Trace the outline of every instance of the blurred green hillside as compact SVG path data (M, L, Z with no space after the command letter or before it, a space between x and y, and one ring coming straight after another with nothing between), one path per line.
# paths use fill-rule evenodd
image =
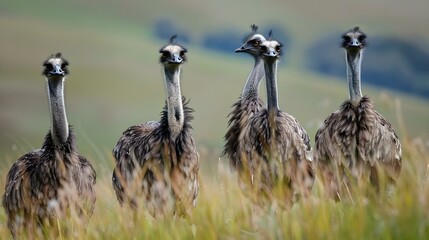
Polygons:
M326 32L342 32L356 25L360 26L370 35L375 33L402 36L418 36L427 42L429 38L427 29L429 2L422 0L391 4L388 0L346 3L342 1L313 2L303 1L193 1L187 0L178 2L162 0L152 3L134 0L118 1L1 1L0 6L0 154L14 158L39 146L50 125L44 79L41 74L43 61L51 54L60 51L70 63L70 74L66 82L66 101L69 123L73 124L78 136L80 152L95 158L108 155L122 132L130 125L158 119L164 102L164 92L158 50L166 42L155 37L154 23L162 19L168 19L190 36L188 63L183 67L182 82L182 93L191 100L191 106L195 109L194 134L197 142L202 148L217 153L221 150L227 119L231 104L236 101L253 63L251 57L219 53L202 48L200 43L207 32L225 29L236 29L238 34L245 36L252 22L260 25L261 32L266 33L270 25L280 26L290 38L279 74L279 92L281 109L294 115L307 130L312 138L321 122L342 103L347 96L345 77L340 78L319 75L304 68L304 52L313 41ZM429 138L429 114L428 101L369 86L363 78L364 93L371 96L380 112L390 120L401 136L420 137L427 143ZM398 115L403 117L403 126L398 120Z

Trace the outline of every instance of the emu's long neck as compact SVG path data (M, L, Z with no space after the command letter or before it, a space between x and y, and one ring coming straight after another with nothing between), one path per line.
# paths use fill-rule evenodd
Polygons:
M349 95L350 100L355 101L359 100L362 96L361 89L361 72L360 70L363 51L361 50L357 50L359 51L348 51L346 52L347 74L348 85Z
M269 114L275 113L279 110L278 106L277 77L277 59L270 58L266 58L264 61L266 79L267 101L267 106Z
M264 64L260 57L255 57L255 63L253 68L247 80L242 93L242 99L246 99L250 96L258 96L258 91L260 83L265 73L264 72Z
M184 121L184 116L182 100L180 85L180 66L176 66L172 67L164 67L164 75L165 85L167 97L168 121L170 133L172 139L176 139L183 127Z
M66 143L69 136L69 128L67 119L66 114L64 100L64 83L65 77L54 77L50 78L47 78L48 97L50 109L51 117L51 135L54 142L56 146Z

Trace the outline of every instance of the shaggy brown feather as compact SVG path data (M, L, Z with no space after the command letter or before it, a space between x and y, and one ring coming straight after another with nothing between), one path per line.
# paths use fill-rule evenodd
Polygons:
M398 178L401 168L401 145L397 136L390 123L380 114L375 109L373 104L368 97L364 96L357 102L348 100L343 103L338 111L331 114L317 132L315 140L314 159L321 169L324 175L324 180L328 187L329 194L334 197L340 190L340 182L347 180L343 169L348 169L356 179L364 179L365 176L369 177L373 184L377 184L378 178L375 168L378 164L383 168L389 178L394 179Z
M311 163L311 151L308 135L296 119L287 113L276 110L273 122L269 121L269 113L267 109L264 109L259 112L244 126L243 133L239 139L240 145L239 145L242 161L245 161L244 170L240 173L240 186L245 194L256 202L262 204L267 201L272 202L275 198L280 205L285 207L291 205L295 194L308 195L312 188L314 181L313 171Z
M174 142L170 136L168 125L168 116L167 106L165 106L161 116L160 122L151 122L130 127L125 131L113 150L113 154L116 160L116 167L113 173L112 181L118 199L121 204L127 203L134 207L144 204L152 215L157 216L162 216L174 209L180 214L184 211L186 212L190 206L195 206L199 188L198 182L199 156L191 132L192 127L190 123L193 118L192 113L193 109L187 106L189 102L188 103L183 96L184 121L183 128Z
M96 175L95 171L89 162L82 156L77 153L76 140L75 135L69 126L69 136L67 142L60 146L55 146L50 131L47 134L42 148L29 153L23 156L16 161L11 168L7 176L5 191L3 198L3 206L8 216L8 226L15 238L19 230L25 229L30 236L35 234L35 224L52 224L56 218L65 215L69 211L76 211L83 221L82 224L84 226L87 219L92 215L96 199L94 188L96 180Z
M247 99L243 99L240 97L237 102L233 104L233 108L232 112L228 115L229 119L228 124L229 129L228 130L224 137L225 141L224 149L222 155L227 157L230 161L231 165L239 170L243 169L242 168L242 162L240 158L240 154L238 151L239 141L239 137L243 128L248 121L252 117L263 108L263 102L258 96L254 96L250 95Z

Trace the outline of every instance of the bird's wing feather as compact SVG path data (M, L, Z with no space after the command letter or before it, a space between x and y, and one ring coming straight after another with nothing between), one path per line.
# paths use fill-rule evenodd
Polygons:
M401 168L402 153L400 141L399 141L398 137L390 123L379 113L373 108L367 108L365 116L370 123L366 124L365 128L362 127L359 133L359 153L362 159L370 162L372 166L377 163L382 165L386 170L390 177L396 179L399 175Z
M29 201L31 196L26 193L30 192L22 189L29 189L30 183L29 175L27 172L32 165L37 162L40 157L42 153L41 148L32 152L26 154L19 158L13 165L7 175L6 180L5 192L3 196L3 205L7 213L18 211L26 206L25 201Z
M262 101L257 97L247 99L239 99L233 106L233 111L227 116L230 116L228 123L229 128L224 137L225 141L224 149L222 155L228 157L232 166L240 168L241 164L240 158L240 154L238 154L239 138L244 126L253 116L263 108Z
M358 131L357 118L353 105L350 101L345 101L340 107L340 109L334 112L325 120L323 124L316 133L314 155L314 159L317 164L326 164L331 165L334 160L348 160L351 158L350 153L355 144L355 137ZM335 163L340 165L340 162Z
M143 166L145 161L147 160L148 153L152 150L148 145L149 137L160 124L159 122L147 122L147 123L129 127L126 131L125 130L113 150L113 156L115 157L116 165L112 178L115 191L119 201L123 203L124 184L125 184L133 179L134 170L138 165ZM140 156L136 156L137 153Z

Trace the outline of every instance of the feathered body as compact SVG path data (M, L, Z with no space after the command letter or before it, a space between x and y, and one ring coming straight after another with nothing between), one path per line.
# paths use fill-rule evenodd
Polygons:
M160 214L164 214L172 209L176 200L186 208L191 205L195 206L199 189L198 180L199 158L194 141L190 132L192 128L190 122L193 118L191 114L193 110L187 106L188 102L183 99L184 103L184 120L183 129L175 140L172 139L168 128L167 106L165 105L160 122L149 122L144 124L133 126L127 129L119 140L113 151L114 156L117 160L117 164L113 175L113 185L118 199L121 204L128 201L134 207L138 206L140 202L144 202L149 211L154 215Z
M396 179L399 175L401 168L401 145L395 132L390 123L380 114L375 110L373 104L368 97L364 96L358 102L346 101L340 106L340 109L330 115L316 133L315 144L315 152L314 157L322 168L326 178L336 182L330 183L330 186L334 187L335 191L339 191L339 187L337 184L348 181L346 176L343 170L348 169L355 178L360 179L369 178L375 185L378 177L375 167L378 163L386 170L389 177ZM334 179L337 175L341 179Z
M360 82L360 69L362 54L365 44L366 35L356 27L343 36L344 41L343 46L346 50L346 58L350 99L345 101L338 110L330 115L316 133L315 142L314 159L320 169L327 193L332 198L342 198L342 191L351 191L349 183L351 179L359 184L369 182L378 187L380 170L384 171L389 180L395 180L399 175L401 168L401 145L397 136L390 123L380 114L376 111L373 104L368 97L362 96Z
M224 138L226 142L225 143L223 154L230 160L230 164L234 167L241 171L243 167L241 157L239 151L240 135L243 131L244 126L246 125L250 118L260 111L263 107L263 102L259 97L255 96L250 96L246 99L243 99L240 97L237 102L233 104L233 111L229 114L230 120L229 118L228 124L229 128Z
M250 118L248 122L244 127L242 133L239 138L239 147L245 174L240 175L240 185L244 192L256 202L261 203L271 202L275 200L280 206L288 207L293 203L295 195L308 195L312 188L314 180L312 165L310 141L306 132L295 118L279 109L277 103L277 63L281 49L281 44L276 41L272 40L261 43L261 57L263 58L267 84L267 100L268 106L260 111Z
M82 226L93 213L96 198L94 188L96 180L96 173L88 160L77 152L76 138L71 128L67 125L61 125L55 119L60 118L66 121L63 103L58 104L53 94L50 98L51 102L60 108L51 107L53 115L58 114L57 110L64 112L64 116L53 116L53 125L54 133L51 129L46 136L42 148L24 155L15 162L7 175L5 191L3 198L3 206L8 216L8 226L15 238L23 228L30 235L35 234L39 224L52 224L56 219L68 215L72 211L83 219ZM48 79L48 87L52 89L51 93L62 93L62 88L57 92L51 81L57 81L49 78L56 78L49 75ZM67 134L62 142L60 134L62 127ZM54 58L62 58L59 53Z
M144 206L154 217L163 216L174 211L177 215L186 214L191 206L195 206L199 188L198 180L199 162L199 156L192 136L190 122L193 118L191 114L193 110L187 106L188 102L181 96L180 87L180 65L185 59L186 49L174 43L174 36L169 44L160 50L162 54L161 61L164 67L164 71L167 100L159 122L151 122L131 127L125 131L112 152L116 160L116 167L113 173L112 182L118 199L121 204L127 203L133 207Z
M267 108L256 114L244 128L242 137L238 140L240 141L241 157L245 163L245 171L247 174L242 175L240 185L244 192L248 192L253 195L252 198L256 198L256 202L276 199L280 205L289 206L292 202L295 194L308 195L312 188L314 180L311 162L311 149L308 135L302 127L294 117L282 111L277 111L273 113L271 118ZM247 176L247 180L242 178Z
M46 136L42 148L26 154L14 163L7 176L5 192L3 199L3 206L8 216L8 226L14 234L21 228L29 229L33 228L35 224L53 223L56 218L68 213L70 206L74 207L74 211L80 215L87 216L91 216L93 212L96 198L94 188L96 180L96 172L86 158L76 152L76 139L70 128L70 135L68 141L63 145L59 147L54 147L50 131Z
M240 134L242 133L243 128L249 120L252 117L263 108L263 103L259 96L259 85L265 74L264 69L264 65L259 55L259 47L260 43L266 40L262 35L257 33L258 26L252 25L252 32L245 40L242 46L234 51L237 52L245 52L254 57L255 61L254 66L247 80L242 93L238 100L232 106L233 109L228 116L230 118L228 122L228 129L224 137L225 143L222 155L227 157L229 159L231 166L235 167L238 171L242 171L242 164L239 151Z

